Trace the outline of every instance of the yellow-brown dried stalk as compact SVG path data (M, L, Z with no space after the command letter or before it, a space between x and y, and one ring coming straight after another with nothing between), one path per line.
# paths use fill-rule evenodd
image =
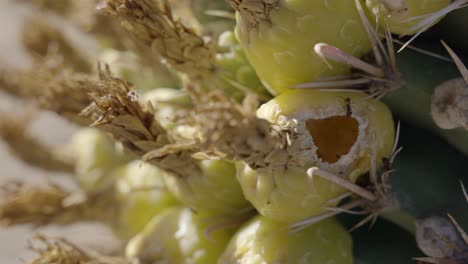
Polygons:
M44 187L39 187L19 181L12 181L0 186L0 225L8 226L24 224L29 224L37 227L50 224L65 225L81 221L99 221L106 222L117 218L117 211L114 197L111 191L95 194L91 194L87 197L79 196L66 190L62 187L56 184L50 182Z
M29 264L106 264L129 264L131 263L123 258L104 256L98 253L93 253L87 252L67 240L63 238L52 238L39 234L33 236L33 240L29 242L28 249L38 254L38 257L30 261Z
M45 64L38 65L27 70L17 70L4 68L0 70L0 88L12 95L34 101L39 108L55 112L73 123L84 126L89 125L91 121L79 115L82 110L91 103L88 93L90 87L97 82L88 75L72 73L61 65L57 65L55 61L48 60Z
M69 173L74 172L75 165L72 161L65 158L59 153L50 147L43 144L27 132L27 127L30 122L30 117L26 116L15 117L11 115L12 116L0 116L0 136L6 143L11 153L21 160L31 165L45 170L65 172Z
M160 1L142 0L107 0L106 4L108 12L122 21L122 25L132 34L142 47L152 50L156 60L159 61L162 59L171 67L181 73L185 74L192 80L203 80L207 79L216 71L217 67L215 56L215 48L212 43L208 43L192 29L188 28L178 21L174 19L171 9L167 0ZM143 56L148 56L149 53L145 52Z
M110 133L117 140L123 144L124 148L139 157L141 157L150 151L163 148L168 146L172 146L172 140L169 134L159 123L155 118L154 114L151 109L145 110L138 100L138 96L131 84L121 79L110 76L109 68L101 69L99 74L100 80L97 84L91 87L90 95L93 101L87 108L83 110L82 115L89 117L95 122L92 125ZM200 172L200 169L195 159L191 157L190 152L176 148L169 148L158 157L151 160L151 163L161 168L178 176L182 176Z

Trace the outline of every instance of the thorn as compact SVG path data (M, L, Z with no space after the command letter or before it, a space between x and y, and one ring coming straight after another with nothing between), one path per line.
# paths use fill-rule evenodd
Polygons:
M442 40L441 41L442 45L443 45L455 63L461 74L466 84L468 85L468 70L466 67L454 51Z
M377 200L377 199L374 194L359 186L334 174L316 167L312 167L307 170L307 174L311 177L314 175L320 176L322 178L326 179L347 189L353 192L368 200L373 201Z
M364 71L374 76L384 78L385 74L381 69L363 61L362 60L331 45L324 43L319 43L314 46L314 51L321 57L328 59L345 64Z

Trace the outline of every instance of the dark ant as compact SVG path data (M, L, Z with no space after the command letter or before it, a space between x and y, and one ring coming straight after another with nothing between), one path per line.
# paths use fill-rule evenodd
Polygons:
M345 100L346 112L346 116L350 117L352 114L351 103L351 99L348 97L346 97Z

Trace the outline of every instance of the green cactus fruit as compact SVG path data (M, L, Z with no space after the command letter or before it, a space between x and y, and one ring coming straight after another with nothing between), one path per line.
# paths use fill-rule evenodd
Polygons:
M271 263L294 264L299 263L308 264L331 263L340 264L353 263L352 245L352 241L350 236L342 226L334 219L329 219L321 222L297 233L292 234L288 233L287 226L262 216L257 216L246 224L234 235L229 244L217 263L220 264L230 264L243 263L256 264Z
M157 214L166 209L179 203L177 201L165 186L163 176L164 172L152 165L141 161L133 161L116 169L112 172L112 176L115 177L115 185L119 210L119 214L113 225L114 232L123 240L128 240L142 230L145 225Z
M194 173L185 177L180 177L168 174L164 177L168 188L173 194L187 206L196 211L203 211L221 215L233 215L238 213L244 209L250 206L244 197L239 184L236 179L236 170L235 165L229 162L220 160L204 160L199 163L202 173L198 174Z
M262 98L268 98L271 96L262 84L254 70L247 59L239 43L236 39L232 31L225 31L219 36L218 44L220 51L216 54L216 59L222 69L220 73L220 77L222 81L220 88L227 91L233 98L240 100L244 96L246 91L254 92Z
M439 128L434 121L431 115L431 109L432 97L437 86L448 80L460 77L460 73L455 64L414 51L415 50L406 49L396 55L396 60L399 71L402 75L404 82L401 88L386 94L383 100L401 119L413 125L422 127L429 130L443 138L460 151L468 155L468 133L462 128L452 129L448 130Z
M202 214L197 214L187 208L175 207L166 210L152 219L139 234L132 239L126 246L126 255L130 260L134 260L141 264L163 263L180 264L204 264L215 263L227 244L234 230L223 229L212 232L208 238L206 231L211 227Z
M287 0L260 1L250 0L238 1L230 0L231 4L237 11L236 15L237 19L236 34L249 60L260 78L269 91L275 95L285 91L296 85L314 80L323 77L348 74L350 69L346 66L331 62L331 69L314 51L314 45L321 42L328 43L359 57L371 51L371 46L357 10L354 1L347 0L335 1Z
M144 106L150 102L153 108L158 110L155 113L155 117L162 126L166 129L170 130L174 129L176 125L172 119L177 113L177 112L185 109L189 109L192 105L191 99L188 94L183 91L179 89L167 88L157 88L147 92L143 94L140 100Z
M440 20L443 16L437 16L429 25L425 24L418 26L421 21L429 15L437 12L448 6L453 1L449 0L427 0L423 1L419 0L366 0L366 4L369 11L376 18L372 20L378 20L381 28L385 29L386 25L384 20L388 21L388 25L391 32L395 34L412 35L417 33L426 26L428 27Z
M380 165L383 157L387 157L391 151L394 139L393 119L389 110L384 104L361 93L331 92L323 92L311 90L296 90L286 92L265 104L261 106L257 112L257 116L284 127L291 123L295 124L296 133L306 136L297 144L303 148L311 148L310 156L304 165L298 166L291 165L286 168L254 170L244 163L238 163L237 178L246 197L262 215L284 222L295 222L311 216L323 213L327 201L345 192L345 188L315 175L311 177L307 172L308 168L315 166L332 173L343 179L353 182L361 175L369 170L370 160L375 159ZM292 162L297 161L294 152ZM345 103L349 99L350 104Z
M71 142L71 150L76 160L76 175L81 188L88 193L92 193L99 192L108 188L113 184L113 178L108 175L112 170L120 165L124 164L130 160L132 157L122 152L124 151L116 144L116 142L103 132L94 128L82 128L73 135Z

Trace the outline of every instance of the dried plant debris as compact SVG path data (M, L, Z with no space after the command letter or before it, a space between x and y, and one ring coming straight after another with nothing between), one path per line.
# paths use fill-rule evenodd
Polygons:
M50 147L45 145L39 141L27 131L27 127L31 121L31 117L27 116L22 116L18 117L14 116L0 116L0 136L7 144L11 153L21 160L31 165L45 170L65 172L70 173L74 171L74 162L66 159L59 153Z
M115 218L116 215L113 196L107 193L102 193L86 197L82 194L72 193L60 186L56 184L49 182L43 187L18 181L12 181L0 186L0 225L9 226L23 224L29 224L35 226L40 226L52 224L64 225L81 221L103 221Z
M92 71L92 65L86 57L77 49L74 46L59 29L53 26L43 18L32 18L25 22L22 33L22 41L26 50L33 58L39 62L43 61L48 57L55 56L59 58L63 64L77 72L81 72L88 73Z
M445 82L436 87L432 96L431 110L431 114L434 121L440 128L447 129L459 128L460 127L468 131L468 70L461 60L449 46L442 41L442 43L457 66L462 76L461 78L452 79Z
M462 238L452 223L448 218L436 216L423 219L417 221L416 236L416 240L420 249L429 257L417 258L415 259L428 263L455 264L467 263L468 258L468 244Z
M36 253L39 256L27 263L30 264L106 264L131 264L125 258L104 256L96 252L87 252L67 240L63 238L55 238L47 237L37 233L29 243L28 249Z
M258 106L258 99L250 93L241 104L223 94L221 91L213 91L208 94L202 94L197 87L189 85L187 88L191 94L195 103L194 109L179 119L180 123L194 127L196 132L194 136L200 150L199 157L214 157L236 161L246 161L253 169L264 168L284 168L291 163L289 159L295 150L298 157L301 152L290 142L297 142L294 138L298 136L294 131L271 124L267 121L256 117L256 110Z
M248 29L255 29L261 21L265 21L271 24L270 14L271 10L280 8L280 0L228 0L228 2L234 10L236 10L242 17L246 24Z
M52 111L62 116L70 121L79 125L90 125L90 120L78 115L82 110L91 103L88 93L89 87L97 82L87 75L74 73L64 68L62 64L58 64L53 60L48 60L46 64L42 64L27 70L16 70L4 68L0 70L0 88L13 95L30 100L36 103L39 108Z
M195 80L206 79L216 70L215 51L214 45L207 42L193 30L185 26L178 21L174 19L171 9L167 0L160 1L142 0L108 0L106 3L106 8L109 13L123 21L122 25L130 32L143 47L150 48L156 53L152 56L158 56L157 60L163 59L170 67L186 75L191 79Z
M91 87L90 95L93 101L87 108L83 110L82 115L89 117L94 121L93 126L98 127L114 136L115 139L121 142L126 150L140 157L153 150L158 149L160 154L158 157L153 157L150 162L165 170L180 176L188 175L194 173L200 172L197 162L192 158L188 152L184 151L185 145L179 148L173 145L170 136L157 120L151 110L144 110L143 106L139 104L138 95L131 84L121 79L117 78L111 76L108 68L104 69L100 69L100 80L96 85Z

